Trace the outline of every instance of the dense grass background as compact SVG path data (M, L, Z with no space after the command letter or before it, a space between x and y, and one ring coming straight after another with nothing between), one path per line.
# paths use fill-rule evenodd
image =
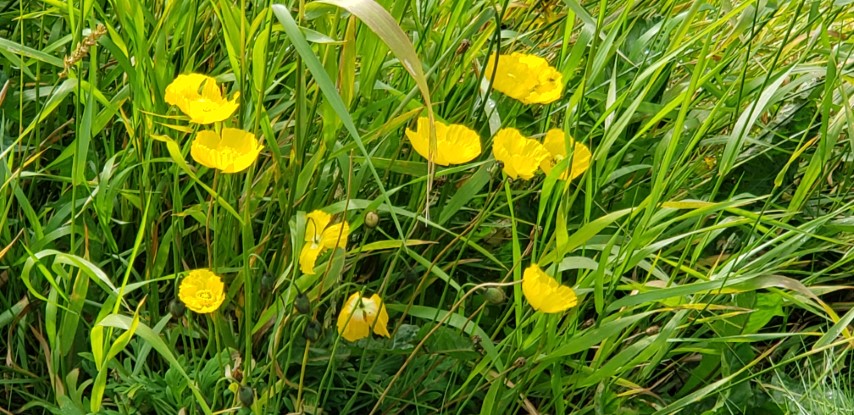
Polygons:
M317 2L116 0L112 1L0 0L0 389L2 413L247 413L241 398L253 397L253 413L650 414L688 413L817 414L854 413L850 368L854 226L854 72L854 6L847 0L743 1L378 1L362 0ZM242 103L232 124L258 134L266 148L250 172L220 176L195 164L188 154L193 128L163 101L164 89L177 74L195 71L216 76ZM488 150L493 132L510 125L533 137L558 127L592 148L594 161L587 174L569 184L540 176L528 182L506 180ZM564 74L564 98L548 106L525 106L489 89L481 67L494 51L521 51L545 57ZM467 165L431 170L402 135L429 103L438 118L472 127L483 137L484 155ZM346 254L338 250L321 276L302 276L296 264L307 212L321 208L347 219L353 227ZM389 305L392 337L347 343L334 330L342 300L356 290L380 293ZM556 265L559 278L579 292L579 306L560 316L534 313L513 283L531 262ZM225 278L229 296L220 311L208 317L181 311L175 300L180 276L197 267L212 267ZM310 301L311 313L298 314L292 304L301 291ZM379 213L378 227L363 223L368 212Z

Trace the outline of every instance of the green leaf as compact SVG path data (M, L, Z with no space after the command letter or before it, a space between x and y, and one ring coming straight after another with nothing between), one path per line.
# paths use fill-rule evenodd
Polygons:
M607 339L617 336L626 328L655 313L655 311L640 313L610 321L603 322L600 327L586 330L579 333L571 338L567 338L559 347L547 354L538 357L537 362L544 365L549 365L555 362L559 362L569 356L592 348Z
M34 59L60 68L64 67L63 61L59 58L40 51L0 37L0 50L16 55Z
M565 244L559 246L542 257L537 263L544 268L553 263L563 259L558 257L560 253L568 253L584 244L590 239L617 220L633 212L635 208L630 208L610 213L602 217L598 218L583 226L569 237Z
M432 241L416 240L399 241L401 240L386 240L369 243L358 247L358 251L363 252L368 252L380 250L397 249L403 246L413 246L429 244L436 244Z
M134 334L141 338L162 356L170 366L170 368L178 371L188 382L193 393L196 398L196 402L206 415L212 415L212 412L205 399L196 385L172 353L170 347L161 339L157 333L144 323L138 321ZM130 330L134 325L133 319L127 316L116 314L110 314L99 322L99 326L117 328L126 330Z
M402 64L404 68L413 78L432 117L432 103L426 77L423 71L423 66L413 46L409 39L391 15L381 6L373 0L319 0L308 5L307 9L311 9L314 4L327 4L336 6L344 9L356 16L376 34L389 48Z
M196 175L187 163L177 142L170 137L163 135L152 134L151 138L165 143L169 154L173 161L195 182L207 191L210 195L214 196L218 204L222 207L243 225L243 219L231 205L216 192L206 184L198 179Z
M485 332L474 322L462 315L454 313L449 315L447 311L431 307L415 305L407 308L405 305L397 304L386 304L389 310L401 312L405 310L412 316L436 322L441 322L446 325L452 327L462 330L470 336L478 336L486 354L494 364L499 371L503 371L505 367L497 352L496 348L489 335Z
M393 206L382 180L370 160L370 154L365 147L361 137L334 84L329 77L321 63L310 47L287 7L280 4L272 5L274 13L292 42L294 47L315 79L316 83L336 113L341 119L345 127L355 142L360 152L368 161L367 166L378 188L383 200L389 206ZM405 235L396 214L392 213L392 218L399 235Z
M455 214L475 197L479 194L480 190L488 183L491 178L488 165L481 165L476 172L466 179L465 183L459 187L454 195L442 209L437 223L444 225Z

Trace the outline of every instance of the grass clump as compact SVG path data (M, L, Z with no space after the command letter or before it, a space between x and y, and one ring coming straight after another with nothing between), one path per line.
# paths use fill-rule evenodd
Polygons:
M852 193L852 5L848 1L632 2L322 0L311 2L125 0L71 3L0 1L0 281L0 408L10 413L358 413L538 414L841 413L850 401L851 288L854 197Z

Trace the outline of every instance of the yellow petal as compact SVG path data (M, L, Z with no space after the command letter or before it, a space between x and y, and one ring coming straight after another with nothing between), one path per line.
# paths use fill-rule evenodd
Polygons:
M218 159L216 155L218 148L220 139L216 132L208 130L204 130L196 133L196 134L191 146L191 157L198 163L209 168L218 168Z
M332 218L330 214L320 210L315 210L306 215L306 228L304 240L307 242L312 242L319 243L323 232L328 226Z
M481 153L480 139L476 132L463 125L457 124L448 125L439 121L435 121L436 148L433 149L432 159L437 165L446 166L452 164L461 164L471 161ZM407 129L406 134L416 152L426 159L430 160L430 136L429 119L425 117L420 117L417 122L417 131Z
M554 68L550 66L546 60L538 57L533 57L537 60L529 65L537 76L536 85L533 89L522 101L528 104L545 104L553 102L559 99L562 93L563 85L562 74Z
M569 172L565 172L563 176L569 180L573 180L575 178L580 176L589 169L592 158L592 154L588 147L581 143L575 142L573 145L573 150L571 167Z
M390 333L389 333L387 328L389 317L387 311L381 298L376 293L370 298L377 306L379 311L376 316L375 321L372 322L373 326L373 333L380 335L387 337L391 337Z
M509 55L491 56L485 67L485 74L488 79L494 79L493 88L504 94L527 104L544 104L553 102L560 98L563 86L562 75L544 59L538 56L514 52ZM498 62L495 66L496 58Z
M448 128L445 135L442 140L439 152L443 159L448 164L461 164L469 162L481 154L481 147L480 138L475 131L463 125L457 124L451 124Z
M234 173L242 171L249 167L257 158L262 148L256 139L254 134L239 129L229 128L224 128L220 137L214 131L202 131L198 132L191 146L191 155L197 162L210 168L215 168L225 173Z
M547 175L555 165L567 156L566 148L567 144L572 148L572 156L571 164L566 171L561 174L560 179L565 180L572 180L581 175L589 168L592 156L588 147L581 143L576 142L570 137L566 136L562 130L557 129L553 129L547 132L543 145L550 153L551 157L544 160L540 165L541 168Z
M228 119L236 110L238 106L237 101L238 94L230 101L224 98L214 78L205 75L192 73L180 75L166 88L165 95L166 102L172 105L178 106L181 111L190 117L191 122L202 124L208 124Z
M220 277L209 270L205 269L192 270L182 281L179 287L179 299L191 310L198 313L210 313L218 309L224 300L225 296L224 285Z
M493 153L496 159L503 163L503 169L506 174L513 179L520 178L527 180L532 178L543 160L545 160L549 157L549 153L538 141L524 137L516 128L506 128L499 131L495 136L493 140Z
M299 260L302 273L307 275L311 275L315 274L314 270L317 259L324 248L320 245L309 242L306 242L301 251Z
M187 99L184 106L179 105L182 111L189 116L191 122L199 124L209 124L226 120L237 110L238 106L236 100L228 101L223 99L217 100L210 100L206 98Z
M562 157L566 157L567 153L566 148L566 142L568 137L570 141L572 140L561 129L551 129L546 133L543 145L553 157L561 156Z
M223 165L221 170L225 173L234 173L242 171L252 165L259 155L262 148L254 134L240 129L230 128L224 128L222 131L222 139L220 148L224 155Z
M214 78L205 75L194 73L178 75L167 87L165 91L165 100L168 104L179 106L189 97L199 96L199 91L203 84L211 84L216 86L216 82Z
M354 293L346 301L339 314L337 322L337 327L339 334L347 340L353 342L370 336L370 326L365 319L365 315L362 309L362 299L359 293Z
M388 321L388 315L382 300L376 293L369 298L363 297L358 293L354 293L348 299L342 308L338 318L337 325L339 334L347 340L352 342L369 336L372 328L374 333L386 337L390 337L387 327Z
M570 287L564 286L559 283L553 278L545 273L535 263L524 270L522 288L525 298L534 309L546 313L560 313L576 305L577 303L577 298L574 292Z
M347 222L343 222L329 226L323 231L321 238L321 243L323 247L331 249L337 247L345 249L348 236L349 236L349 226Z
M521 54L516 53L509 55L500 55L493 54L488 61L485 70L485 75L488 79L493 79L493 88L506 95L518 100L526 96L536 87L535 78L528 73L523 65L518 61ZM495 63L496 58L498 62L496 67Z

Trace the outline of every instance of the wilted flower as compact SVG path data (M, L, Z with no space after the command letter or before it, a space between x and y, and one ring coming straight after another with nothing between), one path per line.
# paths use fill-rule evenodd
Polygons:
M572 288L562 285L552 277L548 275L537 265L533 264L524 271L523 277L522 288L524 296L534 309L547 313L560 313L576 305L577 301L576 295Z
M436 147L433 152L433 163L443 166L466 163L477 157L481 152L481 146L480 139L476 132L465 126L458 124L448 125L435 120ZM429 160L430 136L429 119L425 117L419 117L417 124L417 131L406 129L406 134L416 152L425 158Z
M548 151L538 141L524 137L516 128L505 128L498 131L493 140L493 153L496 159L503 163L503 171L510 177L514 179L520 177L527 180L532 178L542 162L550 157Z
M191 155L195 161L209 168L214 168L226 173L234 173L242 171L249 167L257 158L262 148L254 134L240 129L230 128L223 128L221 136L210 130L199 131L194 138L191 148Z
M358 293L353 293L345 303L338 317L337 326L339 334L347 340L353 342L368 337L372 329L375 334L390 337L387 327L389 317L382 300L376 293L369 298L363 297Z
M183 113L190 117L191 122L199 124L208 124L228 119L238 108L237 100L239 93L230 101L224 97L214 78L200 74L193 73L178 75L166 89L165 98L167 103L178 106Z
M325 249L333 249L337 247L346 248L346 243L349 233L349 226L346 221L339 223L330 225L331 219L331 215L325 212L318 210L310 212L306 217L305 243L300 254L300 268L304 274L314 274L314 269L317 258Z
M545 104L553 102L560 98L563 86L561 73L553 67L544 59L538 56L515 52L508 55L499 55L496 68L496 54L491 55L485 67L485 75L487 79L492 79L494 74L493 88L512 98L516 99L525 104Z
M210 313L218 309L225 299L224 284L219 276L207 269L197 269L191 271L181 282L179 288L179 298L189 309L197 313Z
M547 132L543 145L552 156L543 161L540 166L547 175L556 164L567 157L567 145L573 149L571 164L559 177L562 180L572 180L582 174L589 168L592 155L589 149L584 144L576 142L565 134L562 130L556 129L552 129Z

